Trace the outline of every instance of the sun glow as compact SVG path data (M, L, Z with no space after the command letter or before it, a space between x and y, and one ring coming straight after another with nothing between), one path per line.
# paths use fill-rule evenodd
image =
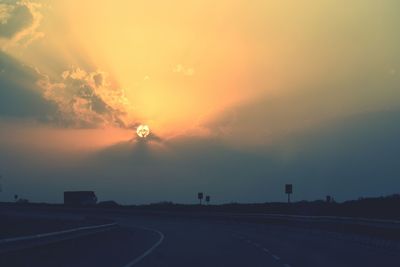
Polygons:
M139 125L136 130L137 135L141 138L146 138L150 133L150 128L146 125Z
M383 12L392 11L379 4L364 5L363 1L355 1L345 13L340 3L305 1L300 4L257 0L251 2L231 0L177 1L148 1L74 0L64 1L42 0L41 4L29 5L32 12L21 25L33 20L32 26L22 31L24 37L0 38L0 49L32 69L29 74L39 78L27 83L28 87L39 83L39 92L47 101L57 104L58 113L47 119L69 127L84 128L97 128L113 126L130 130L132 126L146 120L156 135L166 139L178 136L211 132L206 126L227 114L232 118L223 120L225 124L234 122L239 115L231 111L241 106L253 107L256 101L273 101L265 105L270 109L286 109L281 112L254 112L245 121L258 124L266 119L264 114L277 117L267 124L268 131L285 129L305 120L296 118L303 113L292 111L303 107L307 122L325 116L323 112L313 112L308 101L320 106L319 94L324 99L349 99L339 111L350 114L360 98L346 93L353 87L365 88L367 73L380 69L368 84L383 88L395 88L397 84L398 41L395 24L391 19L380 21ZM388 94L374 93L372 89L364 97L362 103L373 102L381 95L383 104ZM337 112L337 105L326 105L326 113ZM385 85L381 76L388 68L391 73ZM5 27L8 16L0 14L0 24ZM277 104L280 100L289 102L289 113L285 105ZM227 125L218 125L227 134ZM18 6L31 1L18 1ZM352 31L357 38L349 38ZM17 29L11 22L9 28Z
M43 21L43 27L54 36L66 40L65 44L55 43L53 39L42 43L46 50L65 55L64 65L79 67L90 73L99 70L107 74L112 87L123 89L124 95L128 101L125 120L135 124L139 121L151 121L153 130L162 136L175 135L192 127L201 118L212 115L210 111L223 109L239 102L256 92L243 90L248 82L249 63L251 47L235 32L220 31L230 23L236 23L233 16L236 11L235 7L227 13L224 23L214 14L209 14L210 19L204 21L204 16L195 15L201 13L214 13L213 9L217 8L216 12L226 11L223 5L209 8L215 4L211 1L196 5L179 1L171 4L123 1L116 4L112 1L96 1L96 12L93 12L93 2L73 0L54 2L51 10L55 16L55 11L62 12L52 24Z

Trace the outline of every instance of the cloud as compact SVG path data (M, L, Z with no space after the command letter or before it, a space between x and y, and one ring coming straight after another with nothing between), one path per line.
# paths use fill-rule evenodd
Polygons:
M18 5L14 6L5 4L0 4L0 35L6 38L10 38L12 37L23 29L31 25L33 21L33 16L28 7L24 5Z
M108 126L126 128L133 123L128 122L127 111L131 108L129 102L125 96L124 90L110 84L107 73L99 71L88 72L80 68L74 68L64 71L57 79L53 79L34 68L22 63L5 53L0 51L0 117L30 118L45 123L57 125L62 127L83 128L94 128Z
M217 137L188 137L165 141L159 146L143 142L121 142L98 152L89 159L86 167L97 171L94 176L99 177L97 184L99 190L103 192L110 190L108 181L112 179L114 188L127 193L113 196L110 192L108 198L118 198L120 202L128 203L132 201L145 202L168 200L180 202L191 202L197 191L204 191L212 195L216 202L241 201L239 202L285 201L283 185L290 182L294 184L296 200L324 198L326 194L333 195L339 200L352 199L364 196L393 193L392 187L399 185L398 177L400 170L396 154L400 145L397 140L400 130L398 122L400 118L400 110L380 112L352 116L331 121L318 129L311 129L296 136L288 136L269 146L246 149L233 147ZM130 193L121 188L128 185Z
M33 41L44 36L44 33L38 31L38 27L39 27L42 19L42 15L39 11L42 5L26 1L21 2L11 3L0 3L0 38L7 39L3 44L3 48L9 46L18 45L27 46Z
M86 128L102 127L107 125L111 125L119 127L126 127L127 123L123 119L127 115L126 111L129 107L129 102L125 96L123 89L115 88L107 81L107 74L100 71L88 72L79 68L74 68L63 72L60 79L56 81L51 80L48 76L42 74L37 83L42 89L44 98L49 101L56 104L58 108L58 112L54 117L53 122L69 127Z
M13 177L7 180L7 190L0 198L5 198L4 194L20 193L35 201L62 201L62 192L69 188L95 190L101 199L113 199L122 203L144 203L167 200L177 202L192 203L196 201L195 194L199 191L208 192L216 203L235 201L244 202L286 201L282 186L286 183L294 183L294 200L325 198L324 195L332 195L339 201L361 197L393 193L393 188L400 187L400 167L398 153L400 146L398 139L400 132L400 110L353 116L330 122L319 129L314 129L297 136L288 137L267 147L263 146L249 149L237 149L223 142L220 138L212 137L203 138L189 137L160 142L139 142L129 139L134 132L120 129L122 136L98 129L34 129L21 127L20 131L9 129L0 132L0 167L4 172L4 177ZM31 134L26 139L26 132Z
M42 95L42 89L37 86L36 83L38 76L37 72L33 69L27 66L23 65L19 62L11 57L0 51L0 116L2 117L33 118L45 121L47 116L56 112L58 108L50 102L44 99Z

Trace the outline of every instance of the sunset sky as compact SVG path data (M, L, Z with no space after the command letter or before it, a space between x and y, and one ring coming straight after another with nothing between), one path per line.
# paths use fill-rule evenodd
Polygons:
M100 199L132 204L165 201L193 203L199 191L210 194L213 203L284 201L284 183L294 183L294 200L315 200L332 194L339 201L366 196L379 196L398 192L400 185L400 15L400 2L396 0L315 1L223 0L180 1L90 0L52 0L24 1L0 0L0 167L1 201L12 201L15 193L34 202L62 202L62 192L68 190L94 190ZM146 138L137 137L136 128L142 124L148 125L151 132Z

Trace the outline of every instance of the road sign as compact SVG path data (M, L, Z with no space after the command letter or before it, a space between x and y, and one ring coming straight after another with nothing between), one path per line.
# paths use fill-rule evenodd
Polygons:
M201 192L198 193L198 198L200 202L201 205L202 202L202 198L203 200L204 194Z
M292 184L286 184L285 187L285 193L288 194L292 194L293 190L293 188Z
M293 191L293 187L292 184L286 184L285 187L285 192L288 196L288 203L290 203L290 195L291 195Z

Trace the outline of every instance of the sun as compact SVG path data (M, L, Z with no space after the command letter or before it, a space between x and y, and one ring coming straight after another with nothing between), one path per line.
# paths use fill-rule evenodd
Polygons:
M150 128L146 125L139 125L136 130L137 135L141 138L146 138L150 133Z

